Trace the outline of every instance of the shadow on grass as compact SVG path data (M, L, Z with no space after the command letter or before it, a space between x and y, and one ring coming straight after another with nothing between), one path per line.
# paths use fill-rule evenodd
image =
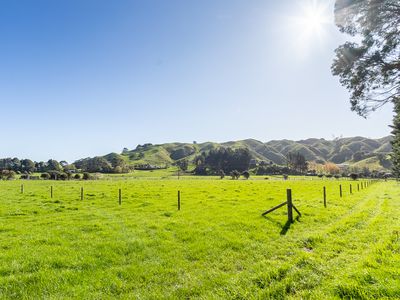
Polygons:
M293 222L287 221L284 226L283 226L281 231L280 234L281 235L286 235L286 234L290 228L290 227L292 223Z
M288 221L283 225L282 224L282 223L271 218L267 216L263 216L264 218L273 223L278 227L282 227L281 232L280 230L280 235L286 235L286 234L289 230L292 223ZM296 221L300 221L300 217L298 216L296 216L295 219Z

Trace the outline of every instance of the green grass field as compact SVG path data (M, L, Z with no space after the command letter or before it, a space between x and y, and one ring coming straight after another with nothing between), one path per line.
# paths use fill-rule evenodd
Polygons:
M329 180L238 180L197 179L193 178L155 180L142 178L138 180L67 181L63 182L39 181L24 181L24 194L20 192L21 181L0 181L0 297L4 299L64 299L68 298L85 299L297 299L347 299L400 298L400 185L395 182L379 182L357 192L357 182ZM293 189L294 203L303 216L286 228L286 208L282 208L263 218L260 213L286 200L286 188ZM323 207L322 186L327 188L327 208ZM182 194L182 209L177 211L177 190ZM118 205L118 191L122 188L122 205ZM339 184L343 185L344 198L339 198ZM80 187L84 187L84 201L80 200ZM353 195L349 195L349 183L353 184ZM50 185L54 189L54 198L50 198Z

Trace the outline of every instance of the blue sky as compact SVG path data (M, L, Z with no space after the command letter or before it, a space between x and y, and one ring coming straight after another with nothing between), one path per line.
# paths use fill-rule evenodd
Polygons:
M328 18L315 32L304 34L305 28L294 21L308 16L305 12L312 2L305 0L266 1L262 0L122 0L114 1L92 0L20 0L0 2L0 100L3 126L0 157L26 157L38 160L54 159L73 161L79 158L121 151L123 147L133 148L142 143L224 141L251 138L266 141L273 139L301 139L311 137L333 138L339 136L354 136L381 137L389 134L392 113L390 105L374 113L366 120L351 112L348 93L330 73L335 48L346 39L333 24L333 1L321 1L322 9Z

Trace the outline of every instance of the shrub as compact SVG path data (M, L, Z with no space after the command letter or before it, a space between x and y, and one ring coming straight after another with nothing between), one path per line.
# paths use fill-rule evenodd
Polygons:
M61 180L67 180L68 179L68 175L65 173L60 173L58 179Z
M341 176L338 174L337 174L333 176L335 177L333 178L339 179Z
M80 174L75 174L73 178L77 180L80 180L81 178Z
M223 179L225 176L225 172L222 170L219 171L220 179Z
M321 174L316 175L320 178L321 178L325 175Z
M43 173L39 176L43 179L46 180L50 179L50 174L48 173Z
M230 175L233 180L235 179L239 179L240 175L240 174L237 170L233 170L230 174Z
M350 176L349 177L353 180L357 180L359 176L357 173L352 173L348 175Z
M12 171L9 171L7 178L7 180L11 180L15 178L16 173L15 172L11 170Z
M123 172L123 170L121 166L116 166L113 171L115 171L113 172L119 174Z
M6 180L11 180L15 178L16 173L14 171L10 170L2 170L0 174L0 178Z
M290 177L286 174L283 174L283 179L286 180Z
M48 172L50 176L51 181L52 180L59 180L60 178L60 174L61 176L62 172L56 171L50 171Z
M250 175L251 174L247 171L243 171L245 172L242 172L242 176L246 179L249 179Z
M324 176L327 178L332 178L334 176L332 174L328 174Z
M82 179L84 180L88 180L92 179L92 175L90 173L86 172L84 172L83 175Z

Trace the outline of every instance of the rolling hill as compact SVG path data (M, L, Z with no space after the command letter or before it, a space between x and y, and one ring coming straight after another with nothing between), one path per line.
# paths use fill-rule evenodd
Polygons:
M121 154L112 153L104 156L107 160L111 157L117 156L124 160L131 165L149 165L161 167L171 165L180 160L185 159L190 161L202 153L221 147L229 147L234 149L241 148L247 148L250 152L254 160L270 162L280 165L285 164L285 158L288 153L301 153L309 161L314 161L318 163L331 162L338 164L347 164L362 167L368 167L372 170L391 168L386 159L391 150L391 136L378 139L373 139L362 137L342 138L333 140L329 140L313 138L298 141L288 140L274 140L264 143L258 140L250 139L220 143L207 142L203 143L168 143L155 145L151 144L138 145L135 149L131 150L125 148Z

